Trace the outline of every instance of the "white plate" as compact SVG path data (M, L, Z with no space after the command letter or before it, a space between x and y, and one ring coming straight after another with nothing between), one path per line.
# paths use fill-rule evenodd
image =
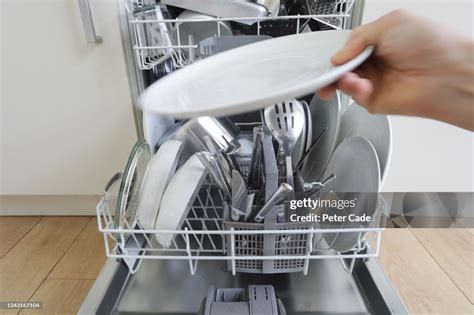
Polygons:
M316 94L313 98L309 107L311 113L312 125L312 140L315 141L327 126L328 129L319 141L318 145L313 149L307 158L301 173L302 177L308 182L320 180L329 162L330 158L336 147L340 123L340 102L339 93L336 93L332 99L327 101L320 99Z
M184 165L179 168L169 184L163 196L155 226L155 230L178 230L183 223L206 177L208 171L202 164L197 156L193 155L188 159ZM168 248L171 244L175 236L173 233L156 233L156 239L163 247Z
M182 145L181 141L173 140L169 140L160 147L149 163L146 170L139 199L138 212L138 219L139 223L143 229L153 229L154 227L163 194L166 188L174 174L177 166Z
M330 208L324 212L330 215L336 214L340 215L343 214L347 215L353 213L357 215L365 214L372 217L377 209L378 201L378 195L380 184L380 172L379 163L376 152L372 144L365 137L354 136L344 141L335 151L324 174L325 178L330 175L335 174L336 178L321 190L321 197L324 197L328 192L332 191L336 193L339 199L344 200L349 200L353 198L357 198L355 209L346 208L341 210ZM324 238L329 245L336 251L344 252L350 250L357 245L359 237L359 233L345 233L325 233ZM369 223L362 224L358 223L339 223L329 224L321 225L322 228L353 228L368 227Z
M391 128L389 118L384 115L375 115L368 113L363 107L353 102L342 115L339 135L337 143L340 144L345 140L353 136L361 136L367 138L375 148L380 164L381 182L383 182L386 176L391 154Z
M325 86L334 82L344 74L356 68L368 58L374 49L370 46L354 59L343 65L334 68L329 59L346 44L350 31L322 31L295 35L285 36L248 45L227 51L197 62L172 73L148 87L142 96L141 103L145 109L161 114L181 118L188 118L200 116L224 116L257 110L275 103L310 94Z

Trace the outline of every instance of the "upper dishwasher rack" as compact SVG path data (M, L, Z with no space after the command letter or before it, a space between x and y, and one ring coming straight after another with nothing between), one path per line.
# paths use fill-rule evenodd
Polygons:
M288 30L288 34L297 34L303 31L308 31L303 27L312 20L317 22L319 30L333 30L350 29L353 9L356 0L307 0L307 11L311 14L299 15L285 15L274 17L246 17L230 18L210 17L205 19L199 18L184 19L170 18L166 6L157 4L149 0L120 0L126 10L132 36L132 47L140 70L149 70L165 63L167 68L176 69L192 63L199 48L198 43L183 42L182 25L190 23L205 23L210 25L215 24L214 34L218 36L226 35L223 24L239 21L254 25L254 35L261 35L262 27L271 26L272 22L281 24L292 25Z

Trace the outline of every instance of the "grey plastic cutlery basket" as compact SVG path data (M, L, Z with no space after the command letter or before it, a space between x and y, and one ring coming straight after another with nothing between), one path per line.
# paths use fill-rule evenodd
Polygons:
M229 219L228 214L230 212L229 205L224 204L224 229L229 230L238 231L239 233L226 235L226 245L228 254L232 253L236 257L248 257L248 259L239 259L228 261L227 266L229 270L233 270L233 263L236 272L273 274L278 273L301 272L305 270L305 256L309 255L313 249L314 233L307 233L315 223L286 222L288 223L265 222L263 223L241 222L234 222ZM270 259L259 259L259 256L275 256L280 258ZM274 231L274 233L258 233L254 234L249 231ZM298 231L300 229L302 233L289 233L286 231ZM301 256L302 258L294 257L295 256ZM287 259L281 257L291 257ZM248 231L251 233L244 233Z

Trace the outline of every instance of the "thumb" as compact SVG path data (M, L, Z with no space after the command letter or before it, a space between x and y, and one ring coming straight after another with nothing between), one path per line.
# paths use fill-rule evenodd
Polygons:
M331 58L331 62L336 66L343 64L349 61L354 58L359 54L367 47L371 45L377 45L381 36L380 29L379 21L374 21L374 22L360 26L353 30L350 36L348 41L343 49L338 52Z

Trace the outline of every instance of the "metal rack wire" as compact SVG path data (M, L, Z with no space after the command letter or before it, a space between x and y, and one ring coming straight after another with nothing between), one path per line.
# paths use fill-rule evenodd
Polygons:
M180 25L184 23L216 23L215 34L221 36L222 22L238 21L243 22L247 21L256 23L256 35L260 35L262 24L273 21L285 21L294 24L294 35L303 31L302 26L307 24L309 20L314 20L320 25L320 29L331 30L348 29L352 9L356 0L313 0L309 1L309 15L297 15L270 17L209 18L205 20L199 19L174 19L166 18L166 8L149 0L120 0L129 14L129 21L132 31L133 48L140 70L149 70L167 61L171 62L174 69L188 65L195 61L196 52L199 48L198 43L183 43Z
M96 208L99 231L103 234L107 257L123 260L128 266L132 274L136 272L144 259L187 261L191 274L195 274L200 261L206 260L227 261L228 268L234 275L238 272L261 272L265 265L271 264L273 272L300 271L307 275L310 259L339 259L347 272L351 272L356 260L372 257L377 257L379 253L382 228L378 224L370 227L354 228L321 229L312 224L293 224L293 228L266 230L254 227L248 229L236 228L226 222L225 208L221 191L208 178L201 188L180 230L150 230L142 229L139 224L135 226L126 225L125 228L115 228L112 211L116 196L108 190ZM358 233L358 243L352 250L342 253L331 250L331 245L323 242L323 235L330 233ZM259 244L267 236L276 237L275 248L271 254L267 254ZM160 245L155 239L155 234L174 234L172 245L166 248ZM378 213L384 212L385 204L380 198ZM252 247L243 245L244 242L254 242Z

